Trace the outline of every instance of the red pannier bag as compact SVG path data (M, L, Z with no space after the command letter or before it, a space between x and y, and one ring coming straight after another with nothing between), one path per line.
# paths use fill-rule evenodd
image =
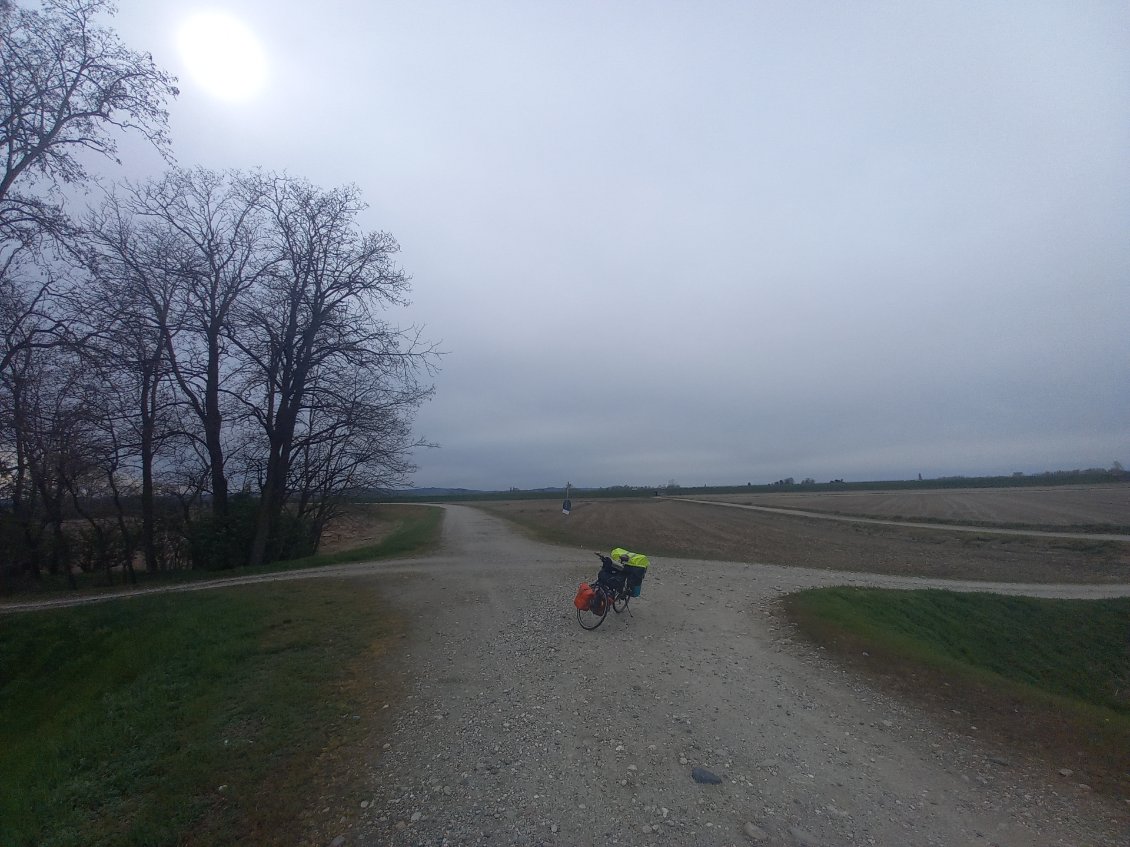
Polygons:
M595 592L593 588L587 583L582 583L579 587L574 600L575 607L579 610L587 610L591 607Z

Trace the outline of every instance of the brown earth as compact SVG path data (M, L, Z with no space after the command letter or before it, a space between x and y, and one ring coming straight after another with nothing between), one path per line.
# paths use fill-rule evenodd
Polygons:
M912 520L933 520L1004 526L1061 527L1108 527L1113 530L1124 529L1130 522L1130 484L904 491L868 491L771 493L710 495L695 498L726 502L881 518Z
M480 508L521 525L542 538L601 550L617 545L649 554L894 575L1032 583L1130 583L1130 544L1115 541L988 534L846 522L720 507L661 498L627 500L574 500L571 515L564 516L557 501L517 501L477 504ZM1020 499L1013 497L1011 514L1024 515ZM1076 514L1101 515L1099 507L1090 513L1077 506ZM900 514L922 516L904 509ZM844 495L830 494L827 501Z

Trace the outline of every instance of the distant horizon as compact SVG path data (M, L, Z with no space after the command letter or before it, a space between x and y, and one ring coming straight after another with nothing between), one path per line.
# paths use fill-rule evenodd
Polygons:
M767 487L792 479L791 485L827 485L841 483L848 485L863 485L867 484L990 479L1023 479L1040 477L1126 473L1118 460L1104 466L1096 465L1033 471L946 473L931 475L925 473L906 476L835 477L824 479L811 476L797 477L782 477L775 480L763 481L686 483L674 479L659 484L623 482L600 484L590 484L567 481L572 490L646 489L665 490L673 484L680 489ZM403 489L392 489L400 491L436 490L493 493L512 491L536 492L565 491L566 483L545 485L488 487L469 485L446 485L438 484L418 485Z

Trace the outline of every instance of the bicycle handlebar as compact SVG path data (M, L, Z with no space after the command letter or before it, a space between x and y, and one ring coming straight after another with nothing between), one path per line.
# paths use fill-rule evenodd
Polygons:
M615 562L609 557L599 552L593 553L602 561L602 565L608 567L617 572L625 572L625 566Z

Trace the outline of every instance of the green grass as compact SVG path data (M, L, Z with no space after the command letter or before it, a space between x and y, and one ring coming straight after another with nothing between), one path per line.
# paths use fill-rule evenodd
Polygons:
M237 843L273 843L280 833L296 844L297 814L307 805L320 751L360 731L351 716L363 707L349 678L358 672L357 660L393 632L370 590L359 590L357 581L301 581L199 593L149 597L0 618L0 845L225 845Z
M444 510L436 507L407 506L397 507L401 516L395 529L378 544L327 554L321 554L306 558L278 564L280 569L290 569L356 562L410 555L418 555L434 548L437 544L441 535Z
M78 589L71 589L63 575L46 575L34 586L21 585L18 589L0 593L13 600L33 595L56 594L76 595L112 593L137 588L220 579L227 577L254 575L420 554L435 547L441 535L444 511L439 507L418 505L381 507L386 519L394 521L395 529L379 543L326 554L319 554L298 559L274 562L252 568L246 567L229 570L214 570L186 569L151 573L137 571L137 586L132 585L120 574L114 586L106 585L104 573L75 573Z
M962 667L979 674L989 674L1054 695L1110 710L1130 718L1130 598L1090 601L1045 599L938 591L897 591L874 589L831 588L810 590L789 597L788 604L793 613L811 626L843 630L885 649L942 667Z
M1056 600L934 590L912 591L828 587L800 592L785 598L785 607L803 633L860 667L880 675L904 693L942 707L942 713L962 714L1000 739L1015 742L1049 758L1086 762L1094 785L1123 797L1130 788L1130 598L1095 600Z

